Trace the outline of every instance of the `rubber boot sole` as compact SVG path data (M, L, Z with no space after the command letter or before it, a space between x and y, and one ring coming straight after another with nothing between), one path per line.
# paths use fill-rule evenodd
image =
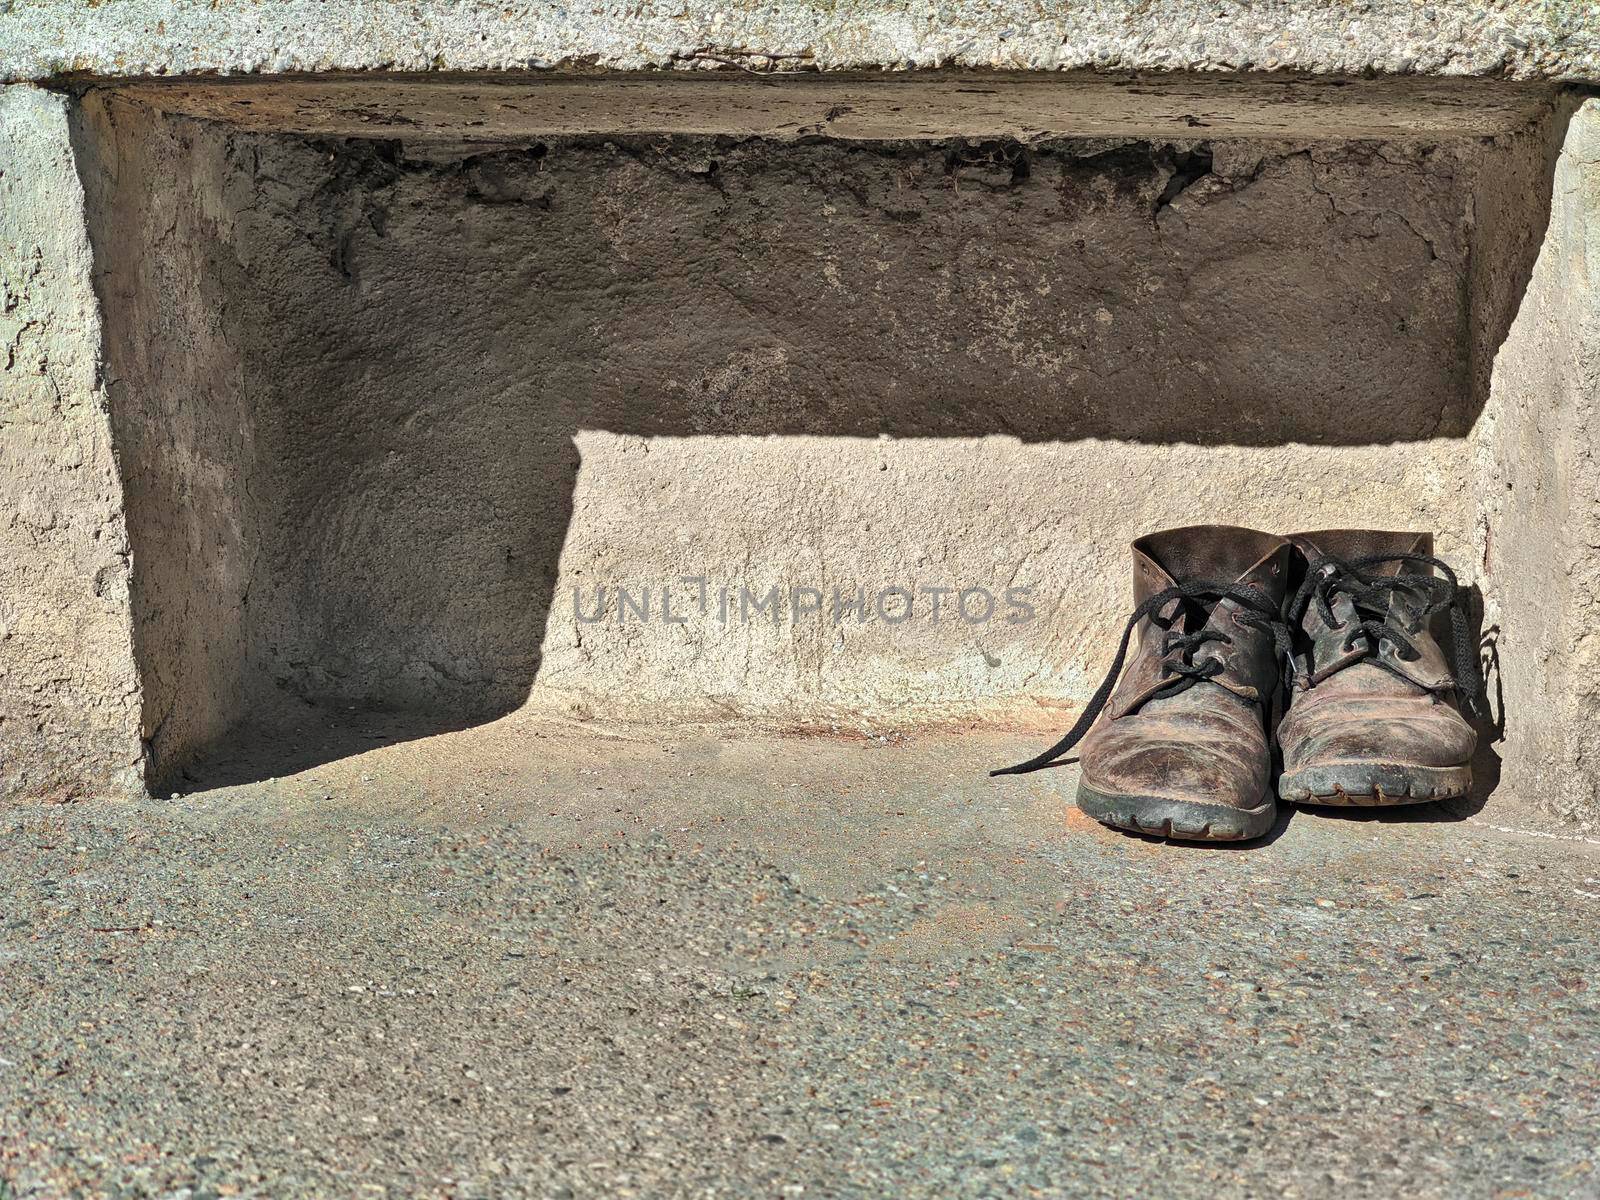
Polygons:
M1246 809L1154 796L1103 793L1081 782L1077 794L1077 808L1102 824L1125 831L1189 842L1233 842L1253 840L1268 833L1275 823L1276 804L1270 790L1259 807Z
M1300 804L1345 807L1399 806L1462 797L1471 790L1471 766L1427 767L1367 762L1317 764L1280 777L1278 792L1281 799Z

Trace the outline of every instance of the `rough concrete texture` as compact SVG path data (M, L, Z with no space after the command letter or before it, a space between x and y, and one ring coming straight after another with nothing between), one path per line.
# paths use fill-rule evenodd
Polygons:
M545 67L824 70L947 66L1041 70L1087 68L1161 71L1279 69L1344 74L1482 74L1517 78L1600 79L1600 14L1587 0L1360 0L1231 0L1075 0L1048 6L1028 0L780 0L609 0L581 5L554 5L530 0L416 0L400 14L382 0L129 0L85 6L80 0L8 0L0 9L0 79L29 80L76 72L112 76L223 72L541 68Z
M197 224L230 220L218 188L206 186L209 160L153 162L126 139L85 137L80 121L77 140L96 248L96 285L105 310L106 387L130 525L133 577L131 609L134 648L140 666L141 738L157 756L169 747L201 745L219 736L245 712L245 625L249 617L251 565L257 558L250 504L256 414L238 360L221 328L227 309L210 241L196 231ZM137 195L140 206L106 214L101 196L109 188Z
M16 1197L749 1196L1592 1197L1597 1187L1594 1131L1600 1119L1600 1014L1594 992L1600 844L1519 815L1413 810L1386 819L1295 812L1262 849L1181 849L1103 831L1062 804L1073 770L991 783L981 769L1033 748L1033 739L730 739L725 729L613 736L518 718L463 734L380 748L267 784L202 791L179 802L0 808L0 1177ZM344 734L380 744L385 730L361 723ZM221 768L258 778L262 763L247 759Z
M465 156L458 146L265 135L169 116L93 92L79 131L106 304L114 422L128 484L136 642L146 667L143 728L163 779L253 707L405 707L434 729L531 705L620 717L750 717L807 727L861 716L885 723L974 718L1050 722L1089 693L1127 608L1126 543L1141 532L1200 519L1287 530L1351 524L1437 530L1442 551L1473 577L1469 430L1483 398L1469 366L1496 331L1473 326L1474 206L1504 171L1500 142L1318 143L1102 140L782 145L762 140L565 138ZM990 620L933 619L930 586L986 588L998 600ZM865 622L832 602L894 587L918 593L911 621L893 595ZM816 588L822 611L794 617L795 588ZM1034 620L1004 600L1009 587L1029 587ZM741 601L779 589L778 619Z
M130 642L128 596L129 563L120 485L113 459L100 366L101 323L91 283L91 250L84 222L83 196L68 135L67 104L63 98L25 86L0 89L0 794L60 795L140 788L139 689Z
M1597 401L1600 391L1600 232L1600 106L1589 100L1572 116L1554 171L1551 219L1514 323L1494 365L1492 392L1476 433L1482 486L1478 538L1489 587L1487 625L1499 627L1505 711L1515 714L1505 780L1518 794L1538 798L1558 814L1593 819L1600 811L1600 735L1594 720L1600 693L1600 651L1595 616L1600 597L1600 565L1593 550L1600 542L1595 501L1600 485L1595 459Z

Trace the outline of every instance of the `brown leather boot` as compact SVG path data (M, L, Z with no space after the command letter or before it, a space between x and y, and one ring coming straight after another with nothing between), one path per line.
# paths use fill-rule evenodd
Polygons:
M1261 836L1273 826L1275 814L1270 735L1280 689L1280 666L1290 645L1280 615L1292 551L1280 536L1235 527L1197 526L1148 535L1132 543L1135 605L1110 670L1072 731L1042 755L994 775L1021 773L1049 766L1082 740L1078 808L1103 823L1132 831L1194 841L1235 841ZM1137 628L1138 640L1124 674L1131 636Z
M1291 537L1302 557L1296 575L1303 577L1286 613L1297 646L1288 710L1277 732L1283 761L1278 794L1286 800L1325 805L1398 805L1461 796L1470 790L1475 731L1457 708L1461 702L1476 710L1481 685L1475 646L1469 644L1464 595L1449 567L1433 556L1431 534L1344 530L1303 533ZM1454 670L1431 629L1436 616L1448 609L1453 623Z

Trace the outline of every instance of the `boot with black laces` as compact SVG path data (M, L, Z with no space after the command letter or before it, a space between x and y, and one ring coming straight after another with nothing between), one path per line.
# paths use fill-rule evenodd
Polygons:
M1285 613L1296 644L1287 712L1277 732L1283 762L1278 791L1284 800L1323 805L1399 805L1458 797L1469 792L1476 733L1460 709L1476 713L1481 706L1481 679L1476 648L1469 643L1465 595L1449 567L1432 554L1432 534L1345 530L1294 534L1302 579ZM1452 664L1435 638L1434 622L1448 612L1452 629Z
M1131 831L1192 841L1234 841L1262 836L1274 826L1275 810L1270 737L1289 640L1280 616L1291 555L1289 542L1275 535L1228 526L1197 526L1148 535L1132 543L1135 604L1111 668L1072 731L1043 754L993 775L1019 774L1050 766L1081 742L1078 808L1103 823Z

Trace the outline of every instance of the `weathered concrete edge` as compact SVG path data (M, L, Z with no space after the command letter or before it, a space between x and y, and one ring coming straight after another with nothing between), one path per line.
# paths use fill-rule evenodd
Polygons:
M1600 820L1600 734L1593 719L1600 692L1600 647L1593 622L1600 603L1600 522L1593 510L1600 479L1595 453L1600 401L1600 114L1600 100L1569 99L1564 138L1550 147L1551 207L1537 262L1522 294L1515 320L1495 359L1490 399L1474 433L1479 470L1477 543L1486 574L1486 629L1497 630L1498 704L1506 716L1502 787L1562 819L1590 823Z
M0 87L0 795L66 799L89 794L143 794L139 680L134 661L129 598L130 563L120 479L113 457L103 370L102 322L92 283L93 257L85 221L84 196L70 135L67 99L30 85Z
M1600 81L1600 7L1583 0L1504 0L1492 7L1479 0L1370 0L1366 3L1266 0L1074 0L1051 11L1031 0L724 0L608 0L584 6L553 5L539 0L418 0L403 8L370 0L128 0L87 8L78 0L13 0L0 6L0 81L41 81L73 74L116 77L193 73L554 69L889 70L942 67L1024 70L1245 71L1505 77L1562 81Z

